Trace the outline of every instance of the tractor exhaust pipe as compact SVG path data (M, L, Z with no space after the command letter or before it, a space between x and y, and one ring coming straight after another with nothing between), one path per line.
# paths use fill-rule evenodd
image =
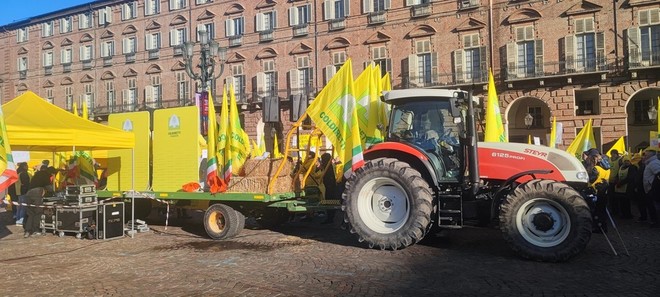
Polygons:
M474 196L478 193L480 186L480 179L478 161L478 146L477 148L478 139L473 100L473 92L471 89L468 93L468 98L467 120L467 139L469 142L467 146L467 153L472 193Z

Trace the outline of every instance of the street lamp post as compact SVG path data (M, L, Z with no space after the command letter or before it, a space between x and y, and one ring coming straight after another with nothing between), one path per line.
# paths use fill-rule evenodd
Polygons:
M193 59L194 42L185 42L183 51L184 55L185 67L187 75L195 80L200 80L202 93L208 90L207 89L209 82L220 77L224 70L224 65L226 52L226 48L219 46L218 42L209 39L208 32L203 28L198 31L200 47L200 63L196 66L200 68L200 70L198 74L194 72ZM216 64L219 64L220 68L217 75L215 77L214 75ZM216 63L216 56L218 61Z
M655 106L652 106L647 112L648 116L652 123L656 123L658 112Z

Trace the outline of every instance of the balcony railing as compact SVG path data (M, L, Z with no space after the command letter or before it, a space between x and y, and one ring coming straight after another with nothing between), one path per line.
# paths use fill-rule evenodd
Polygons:
M405 88L418 88L431 87L450 86L475 85L488 83L488 70L481 70L479 71L470 71L459 73L437 73L426 77L412 76L405 76L404 79L403 84Z
M631 59L635 62L628 62L628 68L631 69L652 68L660 66L660 53L654 53L647 55L642 55L638 53L630 53Z
M242 45L242 35L236 35L234 36L230 36L228 37L229 41L229 45L230 47L234 47Z
M148 51L148 59L151 60L158 59L159 57L159 50L157 49L153 49Z
M52 65L50 66L45 66L44 69L44 75L52 75L52 67L53 69Z
M26 79L27 77L27 70L19 70L19 79Z
M106 67L111 66L113 65L112 56L107 56L109 57L103 57L103 66Z
M386 11L378 11L376 12L372 12L368 14L368 24L372 25L376 24L380 24L385 23L387 19L386 16Z
M294 37L306 36L308 33L308 25L306 24L302 24L298 25L294 25L292 28Z
M127 53L129 54L125 54L126 63L134 63L136 59L135 54L136 53Z
M346 26L346 22L344 17L336 19L329 20L329 23L328 23L330 31L341 30L345 28Z
M260 42L265 42L274 40L274 34L273 30L269 30L265 31L259 32L259 38Z
M511 80L530 79L546 77L561 76L580 74L599 73L612 71L616 69L616 59L582 59L580 60L565 61L545 62L540 68L538 65L520 66L512 69L507 67L503 68L503 74L506 75L506 80Z
M175 45L173 48L174 52L173 53L174 56L179 56L183 54L183 46L181 45Z
M62 64L63 68L63 73L67 73L71 72L71 63L64 63Z
M425 4L420 4L411 6L411 17L414 18L428 16L431 14L431 8L430 3L423 3Z
M82 62L82 69L85 70L91 69L93 65L92 62L92 60L86 60Z

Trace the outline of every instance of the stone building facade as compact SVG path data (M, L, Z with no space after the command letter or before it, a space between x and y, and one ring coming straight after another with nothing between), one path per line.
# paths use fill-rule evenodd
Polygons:
M660 65L660 1L648 0L609 1L526 0L442 0L302 0L280 1L192 0L102 0L34 17L2 26L0 33L0 98L3 103L29 89L66 110L75 102L88 101L95 120L104 121L109 113L149 108L165 108L190 104L198 84L186 75L181 45L186 41L198 42L197 31L203 28L227 50L224 70L212 87L218 90L229 80L235 85L246 130L254 138L260 139L263 134L269 144L274 134L281 135L291 125L290 110L295 99L311 100L346 59L352 58L355 77L367 63L374 61L391 74L393 88L469 88L484 98L489 68L493 69L504 121L511 141L526 142L528 135L538 137L545 145L553 116L563 125L562 149L566 147L585 123L592 118L598 145L604 148L621 136L627 135L628 146L644 146L655 127L647 112L656 107L660 91L658 76ZM263 123L262 116L264 102L278 102L279 121ZM529 115L533 119L528 126L524 119Z

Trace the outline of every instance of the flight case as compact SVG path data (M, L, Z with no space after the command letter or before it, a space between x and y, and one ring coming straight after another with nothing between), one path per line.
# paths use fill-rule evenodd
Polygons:
M112 203L109 203L98 205L96 224L96 239L114 239L123 237L124 233L124 222L125 218L124 209L124 202L116 202Z
M97 206L85 206L87 207L56 208L55 214L56 216L56 230L61 238L67 232L75 233L77 238L82 238L82 234L88 232L95 223L97 212Z

